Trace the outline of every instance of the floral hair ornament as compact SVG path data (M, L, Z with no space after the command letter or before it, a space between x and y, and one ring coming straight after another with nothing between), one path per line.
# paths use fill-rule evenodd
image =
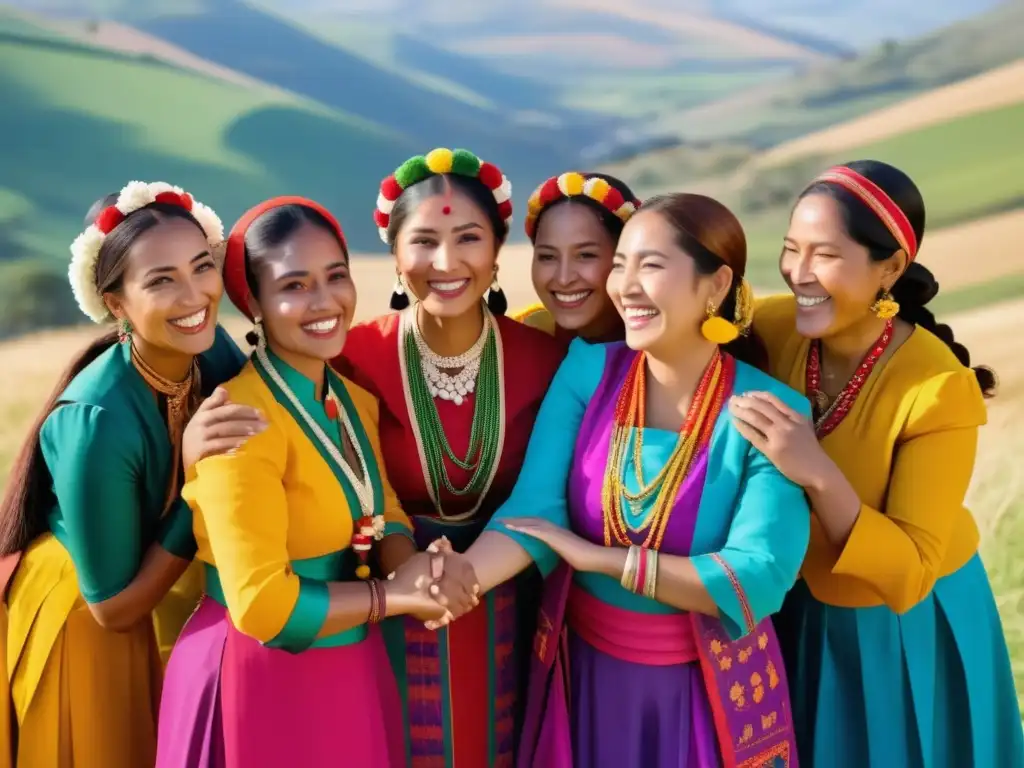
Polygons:
M586 176L581 173L573 171L552 177L537 187L528 200L525 224L526 235L532 240L535 238L537 222L541 213L552 204L561 200L577 197L581 197L594 201L625 223L642 206L639 199L626 200L621 192L600 176Z
M222 245L224 237L223 224L214 211L196 200L182 189L164 182L151 182L131 181L120 191L116 203L103 209L90 226L75 239L70 247L72 256L69 268L69 279L74 297L80 309L94 322L101 323L112 318L98 288L96 270L100 250L106 237L132 213L155 203L178 206L189 212L202 228L213 251Z
M498 167L482 160L468 150L437 148L424 155L415 156L406 161L381 183L374 218L382 240L387 246L392 244L388 234L391 212L395 203L405 189L431 176L451 174L477 179L493 193L500 215L508 228L512 224L511 184Z
M347 260L348 256L347 242L339 222L326 208L312 200L299 196L280 196L265 201L251 208L242 215L232 228L228 237L223 269L223 279L225 290L234 306L250 320L255 319L251 309L251 294L246 277L245 260L245 237L249 228L259 217L273 209L290 205L295 205L307 208L317 212L330 224L341 243Z
M871 210L882 222L911 261L915 259L918 252L918 244L916 235L910 222L903 210L892 200L886 192L868 178L846 166L834 166L816 178L812 184L827 183L841 187L854 195Z

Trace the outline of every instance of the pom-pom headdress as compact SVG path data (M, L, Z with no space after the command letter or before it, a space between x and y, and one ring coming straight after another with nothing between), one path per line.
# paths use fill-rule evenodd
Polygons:
M641 204L639 199L627 200L620 191L603 178L596 176L587 177L578 172L568 172L552 177L537 187L528 200L525 224L526 234L532 241L535 237L537 221L544 209L558 201L575 197L587 198L598 204L625 223L634 214Z
M405 189L433 175L453 174L477 179L492 191L500 213L507 227L511 225L512 208L511 197L511 184L498 167L483 161L469 150L437 148L426 154L413 157L406 161L381 183L374 218L382 241L389 246L388 228L394 204Z
M105 238L132 213L155 203L179 206L189 212L201 226L213 251L223 243L223 224L213 210L199 202L182 189L164 182L151 182L131 181L121 190L115 204L102 209L90 226L74 240L70 248L72 257L69 269L69 278L73 294L81 310L97 324L112 318L97 285L96 267L100 251Z
M246 278L245 261L245 236L250 226L263 214L273 209L289 205L297 205L316 211L331 225L343 246L347 256L347 242L340 224L328 210L316 202L300 196L279 196L265 201L249 209L233 226L228 237L223 269L223 280L226 293L236 308L252 321L254 319L250 306L250 292Z

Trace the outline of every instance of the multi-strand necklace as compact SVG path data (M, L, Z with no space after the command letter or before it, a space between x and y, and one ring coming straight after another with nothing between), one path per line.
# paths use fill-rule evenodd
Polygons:
M438 355L428 348L416 322L416 305L404 313L400 321L400 351L406 400L429 493L439 516L451 520L466 519L475 514L492 482L497 469L504 440L504 399L500 341L495 324L488 310L484 307L483 330L475 345L463 355L448 358ZM469 393L476 393L468 447L464 456L457 456L448 441L434 398L449 400L459 406ZM467 512L457 515L445 515L440 504L442 488L452 495L460 497L477 497L477 503ZM452 482L445 463L446 459L462 471L471 473L469 481L459 488ZM463 365L461 371L449 376L446 370L454 370ZM472 371L472 378L467 378L466 368Z
M828 395L821 389L822 372L821 367L821 350L820 341L816 340L812 341L808 353L805 375L805 390L812 403L814 410L816 435L820 439L831 433L848 414L875 366L891 342L893 335L893 320L888 318L880 336L869 350L848 382L829 405Z
M467 396L474 392L479 372L484 349L491 330L491 321L489 315L485 313L481 333L471 348L462 354L455 356L442 356L431 350L424 339L417 323L412 324L413 334L427 386L432 397L453 401L457 406L463 404Z
M330 436L312 416L286 382L263 347L257 347L255 354L257 361L284 395L307 427L321 445L352 487L358 501L360 514L352 540L352 546L361 562L357 569L357 576L364 579L370 576L368 561L372 540L382 540L385 523L382 512L375 515L375 496L369 467L350 416L327 381L324 404L325 414L333 421L340 422L337 438ZM342 450L346 437L358 464L358 474Z
M644 481L642 470L643 431L646 424L646 355L642 352L634 358L623 384L616 402L608 462L602 493L605 546L611 546L613 541L627 548L633 544L629 532L639 534L648 531L643 548L660 548L679 489L686 478L695 457L708 445L727 393L731 391L735 370L735 361L716 349L694 394L676 445L669 459L650 483ZM638 491L634 494L627 489L623 478L631 435L633 440L632 456ZM654 499L647 514L636 524L630 523L624 512L623 501L627 502L636 516L653 495Z

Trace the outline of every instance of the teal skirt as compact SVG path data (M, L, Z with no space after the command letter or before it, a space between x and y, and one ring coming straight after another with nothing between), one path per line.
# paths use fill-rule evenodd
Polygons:
M805 768L1024 768L1024 732L1008 652L992 591L980 558L976 556L960 569L938 581L929 597L901 616L884 606L856 609L826 605L813 598L803 580L794 587L775 621L787 666L801 765Z

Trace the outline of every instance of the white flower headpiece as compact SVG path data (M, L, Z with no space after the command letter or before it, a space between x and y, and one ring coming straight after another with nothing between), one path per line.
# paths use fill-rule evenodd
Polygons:
M70 248L72 257L69 269L69 278L74 297L82 311L97 324L109 319L111 315L98 288L96 278L96 266L102 244L107 235L131 213L157 202L180 206L191 213L202 228L212 249L218 248L224 241L224 228L221 220L211 208L195 200L182 189L164 182L149 183L131 180L121 191L115 204L104 209L87 229L75 239Z

